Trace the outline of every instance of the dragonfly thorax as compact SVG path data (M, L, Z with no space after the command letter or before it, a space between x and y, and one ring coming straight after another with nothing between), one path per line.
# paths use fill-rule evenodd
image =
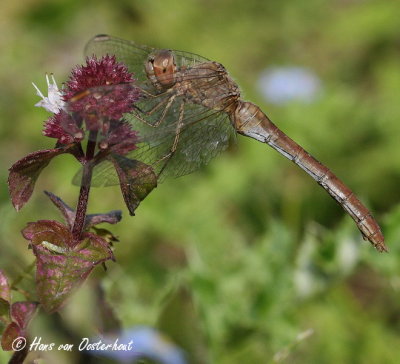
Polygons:
M223 110L229 113L235 109L236 102L240 97L240 90L238 86L229 75L220 63L210 61L208 62L201 63L185 71L182 83L182 88L186 90L186 95L190 95L191 102L200 104L208 108L216 110Z

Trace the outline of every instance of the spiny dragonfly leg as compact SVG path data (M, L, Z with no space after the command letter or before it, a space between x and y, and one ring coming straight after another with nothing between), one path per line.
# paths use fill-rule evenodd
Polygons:
M163 105L169 101L169 98L165 98L165 99L157 104L149 110L148 111L142 110L139 107L135 106L138 110L147 115L150 115L156 111ZM147 93L147 97L148 95L151 100L151 98L155 98L160 96L162 95L153 95L143 90L141 91Z
M159 177L161 175L168 163L168 161L174 154L176 152L183 124L184 109L184 105L183 101L180 105L179 117L176 128L174 141L169 152L156 162L157 163L161 163L162 161L166 161L158 174Z
M159 126L164 120L166 116L166 115L174 101L176 97L176 93L167 99L166 99L154 106L151 110L147 111L140 110L137 106L136 110L141 112L148 116L152 115L153 113L159 109L162 105L166 104L166 105L159 119L154 123L150 123L142 117L139 113L140 112L135 112L135 117L145 124L147 125L155 128Z

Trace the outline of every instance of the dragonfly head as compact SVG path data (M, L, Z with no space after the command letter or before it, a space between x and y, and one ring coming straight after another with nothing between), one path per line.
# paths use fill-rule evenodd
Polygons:
M147 75L152 82L159 88L168 88L174 85L176 81L176 67L174 55L172 51L168 50L160 50L149 56L145 66L146 71Z

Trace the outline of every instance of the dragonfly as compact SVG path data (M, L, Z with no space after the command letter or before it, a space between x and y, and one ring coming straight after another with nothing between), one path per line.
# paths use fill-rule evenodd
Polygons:
M86 46L85 51L86 56L97 56L114 55L118 62L125 64L135 77L135 87L139 87L141 96L135 103L133 111L123 117L134 126L140 137L138 143L138 148L129 153L129 161L137 161L151 167L158 181L162 181L165 177L178 177L192 172L208 162L222 151L226 149L237 134L252 138L268 145L301 168L319 184L350 216L354 220L364 239L370 241L379 252L387 251L380 227L370 212L351 190L334 173L278 128L258 106L248 101L242 100L239 87L231 77L222 64L188 52L166 49L157 49L107 35L98 35L91 39ZM93 177L93 185L110 185L120 183L112 172L113 164L105 162L98 165ZM85 92L85 95L106 91L96 88Z

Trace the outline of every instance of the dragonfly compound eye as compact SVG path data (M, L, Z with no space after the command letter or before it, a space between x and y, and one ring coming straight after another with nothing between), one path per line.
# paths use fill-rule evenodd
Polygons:
M173 53L169 50L159 50L155 55L152 63L153 73L157 81L161 86L166 87L172 86L175 82L176 70L176 66L174 57Z

